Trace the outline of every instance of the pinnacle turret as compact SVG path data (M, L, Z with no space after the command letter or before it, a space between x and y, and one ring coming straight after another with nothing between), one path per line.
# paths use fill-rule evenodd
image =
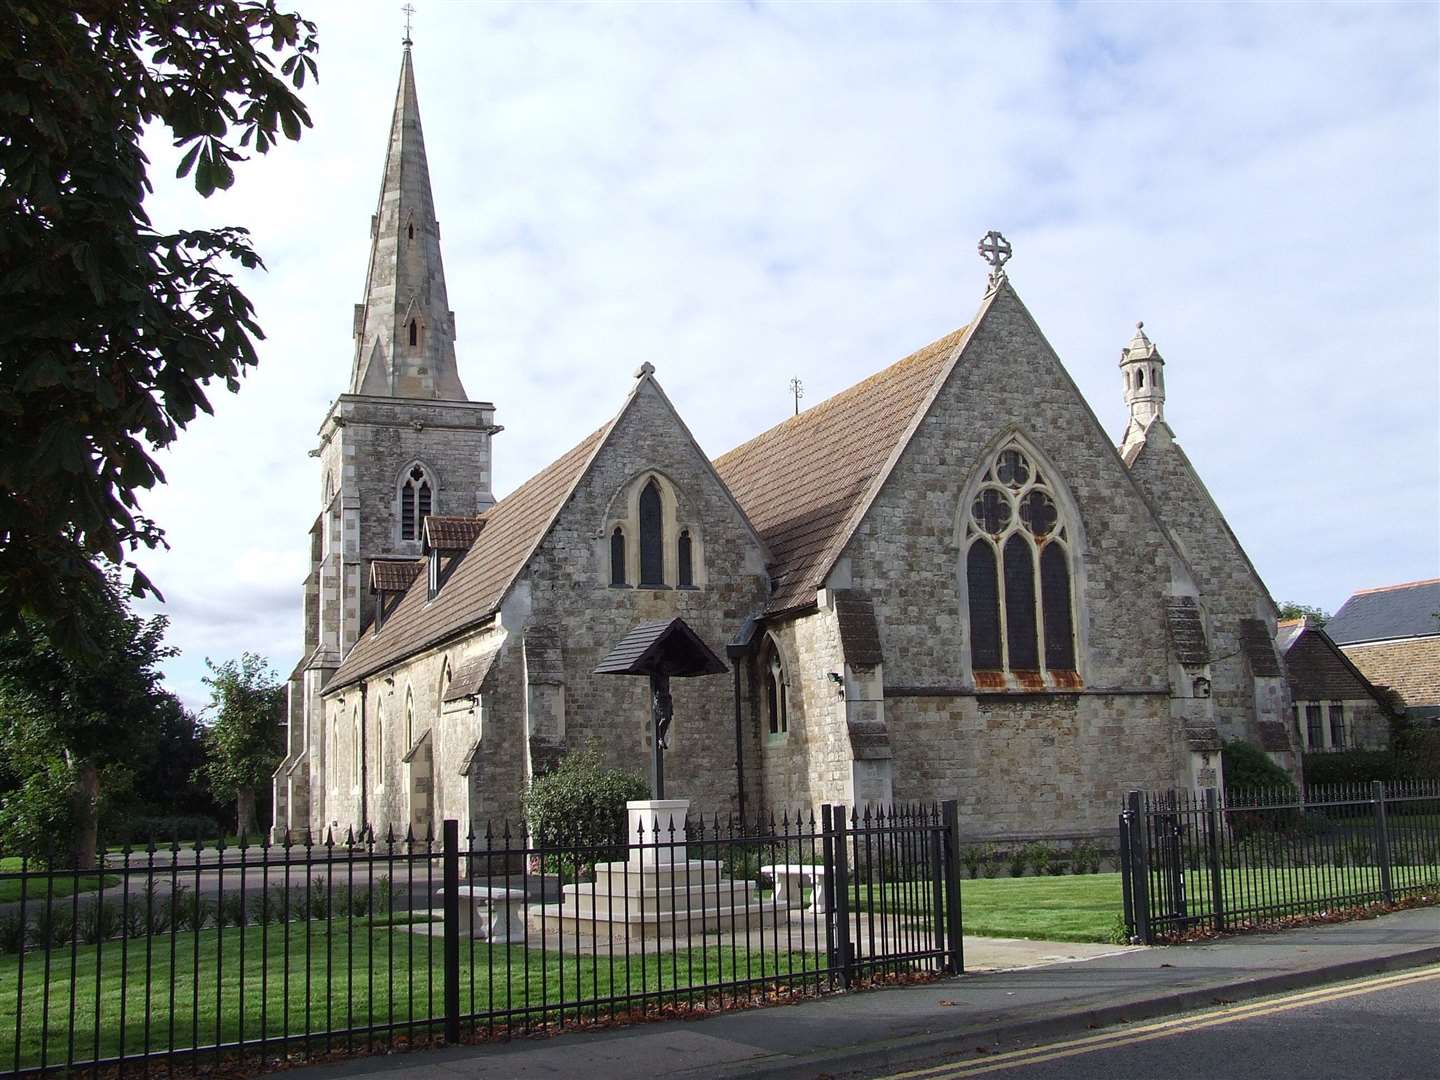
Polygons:
M1143 322L1138 322L1133 337L1121 353L1120 365L1124 384L1124 399L1130 411L1130 418L1122 444L1122 450L1142 440L1150 425L1157 420L1162 420L1165 397L1163 369L1164 361L1158 350L1145 333Z
M440 246L414 78L412 52L407 33L378 207L371 223L372 244L364 303L356 305L354 318L355 358L348 392L365 395L468 401L456 366L454 313L449 309Z

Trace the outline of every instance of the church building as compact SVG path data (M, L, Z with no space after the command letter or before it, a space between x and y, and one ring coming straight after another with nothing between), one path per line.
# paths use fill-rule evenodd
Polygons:
M1165 359L1141 326L1120 353L1119 375L1131 416L1118 444L1105 432L1006 275L1007 243L993 232L980 245L993 269L976 311L960 328L713 460L698 445L647 362L616 393L614 414L498 503L490 490L494 405L470 399L460 379L409 44L405 45L363 301L355 307L353 371L319 428L320 498L304 595L305 654L289 679L288 751L274 781L276 836L321 836L327 828L426 833L451 816L465 829L519 818L527 783L570 750L594 743L609 763L643 773L650 759L651 711L646 681L593 674L611 647L639 622L680 617L739 672L675 681L666 791L706 813L755 812L957 798L967 835L1072 837L1110 832L1124 791L1217 786L1222 740L1247 739L1299 774L1284 662L1275 647L1277 607L1165 420Z

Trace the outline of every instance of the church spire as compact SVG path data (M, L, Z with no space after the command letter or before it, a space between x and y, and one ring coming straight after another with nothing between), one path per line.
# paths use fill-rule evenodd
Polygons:
M1158 350L1145 333L1143 322L1137 322L1134 336L1121 353L1120 365L1124 382L1124 399L1130 411L1130 418L1122 444L1122 450L1143 440L1147 430L1154 421L1163 419L1163 408L1165 397L1163 374L1164 361Z
M409 33L407 29L378 208L371 222L372 243L364 303L356 305L353 330L356 349L349 392L363 395L468 401L456 366L454 313L449 309L439 239L418 106Z

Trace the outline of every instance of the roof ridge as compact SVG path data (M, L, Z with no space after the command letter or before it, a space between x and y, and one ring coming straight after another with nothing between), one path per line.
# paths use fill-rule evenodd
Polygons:
M1440 578L1431 578L1408 582L1356 590L1350 595L1357 596L1440 584Z

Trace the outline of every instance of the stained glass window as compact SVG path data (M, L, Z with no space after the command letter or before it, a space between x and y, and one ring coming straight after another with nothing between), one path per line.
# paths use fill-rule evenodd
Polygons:
M664 586L664 559L662 503L659 487L655 480L651 479L642 491L639 502L640 584L644 586Z
M1026 452L1013 444L996 452L984 474L984 483L971 504L966 529L966 570L972 667L978 671L1076 671L1075 616L1072 588L1071 537L1053 487Z

